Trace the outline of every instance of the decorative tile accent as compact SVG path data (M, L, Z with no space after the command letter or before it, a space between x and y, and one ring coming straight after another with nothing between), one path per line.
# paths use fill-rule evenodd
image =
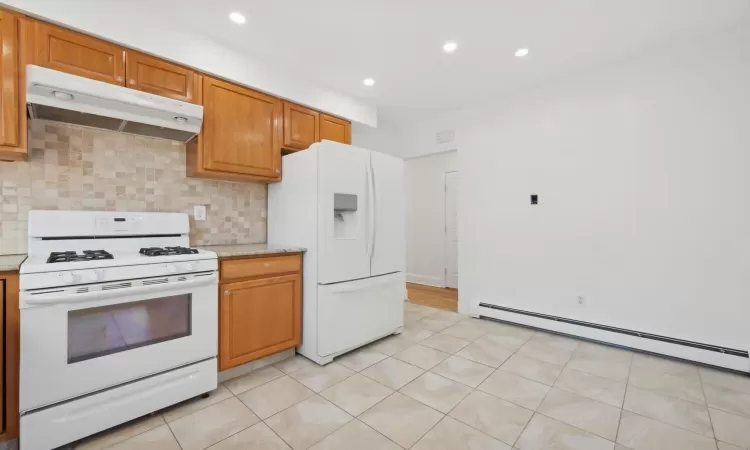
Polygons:
M89 210L179 212L192 213L193 204L207 205L207 220L198 222L191 220L190 245L261 243L266 241L267 185L260 183L237 183L186 178L185 145L178 142L50 122L34 121L29 130L29 162L0 162L0 254L26 253L28 213L31 209Z

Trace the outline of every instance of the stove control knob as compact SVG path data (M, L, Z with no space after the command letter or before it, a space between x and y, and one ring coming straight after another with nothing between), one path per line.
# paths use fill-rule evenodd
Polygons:
M99 280L101 275L101 271L95 270L94 271L90 271L86 273L86 277L88 281L97 281Z
M59 274L59 275L63 283L69 284L75 282L75 278L73 273L71 272L63 272Z
M81 277L80 273L70 272L65 272L61 274L63 282L68 284L77 283L81 281Z
M185 271L192 271L193 269L193 264L191 263L185 263L181 265L181 268Z
M175 273L177 272L177 268L176 265L172 264L169 264L165 266L167 272L171 273Z

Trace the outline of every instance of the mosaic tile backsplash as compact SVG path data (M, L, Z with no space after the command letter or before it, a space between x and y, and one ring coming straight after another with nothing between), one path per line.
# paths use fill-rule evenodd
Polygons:
M49 122L36 121L31 124L29 139L30 153L29 162L0 162L0 254L26 253L28 213L31 209L142 211L185 212L191 215L190 243L195 246L214 244L263 243L266 239L267 185L258 183L234 183L187 178L185 174L185 145L177 142ZM193 205L207 205L207 221L194 221L192 217Z

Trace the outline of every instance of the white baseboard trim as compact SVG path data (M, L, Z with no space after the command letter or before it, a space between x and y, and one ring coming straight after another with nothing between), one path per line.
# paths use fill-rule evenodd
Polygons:
M489 308L477 305L473 312L482 316L570 335L623 347L655 353L682 359L744 372L750 371L750 359L681 345L668 342L654 340L568 323L537 317Z
M406 281L410 283L414 283L437 287L443 287L443 279L439 277L407 273L406 276Z

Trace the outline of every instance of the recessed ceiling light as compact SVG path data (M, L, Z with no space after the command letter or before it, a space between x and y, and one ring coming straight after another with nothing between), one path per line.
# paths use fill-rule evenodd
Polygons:
M247 21L244 15L238 12L233 12L229 14L229 19L238 24L243 24Z
M375 84L375 80L372 78L367 78L363 80L363 83L364 85L369 87L374 85Z
M520 48L515 52L515 56L518 57L524 57L529 54L529 49L525 48Z
M449 41L444 44L443 48L444 52L449 53L453 53L457 48L457 43L453 41Z

